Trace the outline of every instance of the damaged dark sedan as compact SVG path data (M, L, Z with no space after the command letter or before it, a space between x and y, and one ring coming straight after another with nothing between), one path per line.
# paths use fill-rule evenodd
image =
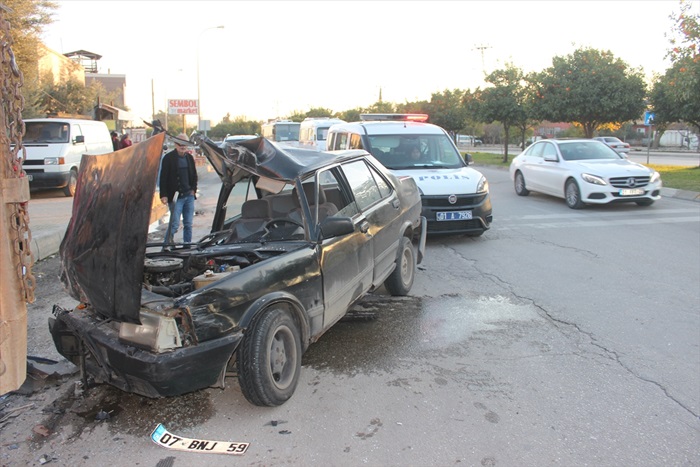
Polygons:
M365 151L320 152L281 147L261 137L220 147L201 135L191 137L202 149L222 182L210 234L192 244L175 244L170 248L147 243L148 225L164 134L160 134L130 148L103 156L83 156L71 220L60 250L63 284L78 304L73 310L56 307L48 325L59 353L80 367L85 379L149 397L174 396L208 387L224 387L226 376L237 376L243 395L254 405L277 406L289 399L297 387L303 352L345 314L360 298L382 286L393 295L408 295L425 246L425 219L421 217L420 194L412 178L397 179Z

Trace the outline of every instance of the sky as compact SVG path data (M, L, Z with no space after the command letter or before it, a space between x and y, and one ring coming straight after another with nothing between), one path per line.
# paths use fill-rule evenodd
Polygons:
M251 1L114 1L58 0L53 24L45 28L42 42L61 54L83 49L101 55L97 72L126 75L125 104L134 114L150 122L153 111L165 111L167 99L196 99L199 91L201 118L214 125L227 115L261 121L321 107L335 112L369 106L378 100L380 89L383 101L398 103L429 99L437 91L484 87L483 75L510 63L529 73L550 67L554 56L565 56L584 46L609 51L633 68L641 68L646 76L664 72L670 66L666 56L673 24L668 15L679 12L678 0L512 1L502 0L480 1L381 0ZM700 1L692 9L700 12Z

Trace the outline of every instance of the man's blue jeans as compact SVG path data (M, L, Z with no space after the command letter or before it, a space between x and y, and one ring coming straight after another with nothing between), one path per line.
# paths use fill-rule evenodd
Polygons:
M194 203L195 199L193 194L185 196L178 196L176 201L169 203L170 217L169 227L166 232L165 243L173 243L174 234L178 231L180 223L180 217L182 217L183 227L183 243L190 243L192 240L192 230L194 210Z

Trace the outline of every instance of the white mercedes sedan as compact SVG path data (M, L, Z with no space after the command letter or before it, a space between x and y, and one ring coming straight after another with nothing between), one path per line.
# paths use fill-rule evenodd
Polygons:
M549 139L538 141L513 159L509 169L516 194L520 196L526 196L533 191L565 199L567 205L573 209L581 209L587 204L601 204L625 202L634 202L640 206L649 206L659 199L662 182L658 172L643 165L630 161L602 142L589 139Z

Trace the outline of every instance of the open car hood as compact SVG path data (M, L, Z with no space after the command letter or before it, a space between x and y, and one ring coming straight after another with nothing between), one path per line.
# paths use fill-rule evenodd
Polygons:
M143 142L119 151L102 155L83 155L78 176L76 193L73 202L72 216L59 250L61 262L61 279L70 296L83 303L89 303L100 316L138 324L145 254L150 216L153 204L157 175L165 134L161 133Z

